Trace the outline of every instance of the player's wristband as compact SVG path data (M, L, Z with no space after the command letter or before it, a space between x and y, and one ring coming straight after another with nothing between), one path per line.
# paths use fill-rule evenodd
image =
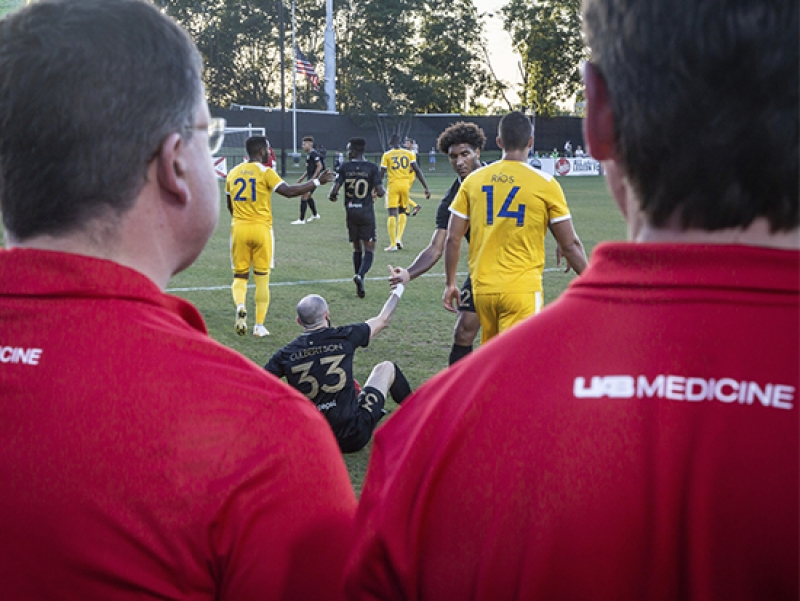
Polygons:
M392 294L397 296L399 298L397 299L401 298L404 292L404 285L402 284L397 284L393 290L392 289Z
M321 183L318 178L317 180L316 178L312 180L312 184L313 182L316 188L317 188L321 186Z

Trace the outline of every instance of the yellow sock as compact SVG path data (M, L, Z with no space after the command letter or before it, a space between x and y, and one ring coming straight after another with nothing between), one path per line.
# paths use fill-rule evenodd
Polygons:
M268 309L270 301L269 280L269 275L268 273L264 275L254 275L255 285L255 296L256 316L255 323L263 325Z
M418 204L410 198L408 200L408 205L411 210L413 210Z
M395 246L397 239L397 217L390 215L388 218L387 225L388 233L390 241L390 246Z
M234 302L237 307L241 304L246 304L247 284L247 279L242 278L234 277L233 283L231 288Z
M405 213L401 213L398 218L397 235L397 240L401 240L406 226L407 220L407 216Z

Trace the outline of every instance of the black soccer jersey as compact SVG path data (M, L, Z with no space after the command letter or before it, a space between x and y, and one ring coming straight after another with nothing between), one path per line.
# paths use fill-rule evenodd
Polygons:
M450 215L449 208L456 196L460 188L461 182L460 178L456 178L445 196L440 202L437 208L436 217L436 228L446 230L448 226ZM469 242L469 230L466 231L465 237Z
M349 215L353 211L374 214L374 202L373 193L381 181L380 167L370 161L350 161L345 163L340 167L337 177L337 181L344 191L345 198L344 203Z
M324 161L319 153L314 148L307 154L306 163L306 175L308 179L313 179L317 168L317 163L321 164L321 168L320 173L325 170L325 165Z
M371 331L366 322L333 328L326 328L305 333L280 349L273 355L265 367L271 373L278 377L285 377L288 383L316 404L317 408L325 415L337 438L348 436L350 423L357 410L357 396L353 376L353 359L356 348L369 346Z

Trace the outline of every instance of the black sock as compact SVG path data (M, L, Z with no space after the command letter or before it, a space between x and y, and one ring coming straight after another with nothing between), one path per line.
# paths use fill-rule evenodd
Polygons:
M459 360L465 357L472 352L472 345L468 346L458 345L454 343L451 349L449 357L449 365L452 365Z
M304 222L307 209L308 205L308 201L305 201L301 200L300 215L300 220Z
M317 211L315 202L313 198L313 197L308 199L308 205L312 211L312 215L316 216L317 215Z
M363 259L359 268L358 272L363 278L371 268L373 261L374 253L366 250L363 254Z
M353 251L353 259L354 273L359 274L362 263L362 251Z
M394 363L395 371L395 376L394 381L389 391L394 401L399 404L412 392L409 384L406 378L397 365Z

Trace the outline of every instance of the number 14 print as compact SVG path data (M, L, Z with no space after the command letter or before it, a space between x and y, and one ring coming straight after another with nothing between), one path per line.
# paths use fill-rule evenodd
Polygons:
M516 211L510 210L510 206L520 189L519 186L513 186L497 214L497 217L513 218L517 221L516 226L521 227L524 225L525 205L519 205ZM494 211L494 186L488 185L482 187L482 191L485 193L487 202L487 225L493 225L495 216Z

